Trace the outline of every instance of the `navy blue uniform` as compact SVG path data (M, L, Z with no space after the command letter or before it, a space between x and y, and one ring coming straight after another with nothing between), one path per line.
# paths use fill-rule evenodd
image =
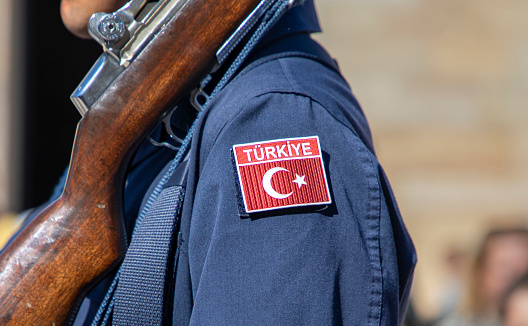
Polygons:
M266 38L249 63L211 102L201 116L194 134L191 147L185 197L174 252L175 276L170 295L174 297L172 318L175 325L394 325L402 322L406 307L416 258L414 248L400 216L388 182L375 155L366 119L334 62L307 34L319 30L311 2L307 2L304 6L295 8L285 16ZM237 179L233 167L231 150L233 145L307 136L319 137L332 203L326 206L310 206L294 209L280 209L246 217L240 215ZM127 228L131 230L142 198L158 173L174 154L166 149L151 148L145 143L133 162L125 193ZM81 308L76 324L89 324L111 278L110 276L89 295Z
M330 67L304 57L285 57L251 66L231 83L205 114L193 139L192 156L198 158L192 161L182 219L177 277L185 279L176 290L175 319L184 316L197 325L280 325L380 325L394 325L403 317L414 261L413 249L392 197L388 183L374 154L365 119L342 77ZM311 207L293 213L276 211L258 219L243 219L238 216L236 197L236 184L231 163L230 148L236 144L313 135L319 136L333 201L325 210Z

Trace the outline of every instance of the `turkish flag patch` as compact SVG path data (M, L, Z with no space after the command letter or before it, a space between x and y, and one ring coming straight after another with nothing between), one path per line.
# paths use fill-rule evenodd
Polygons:
M243 203L246 213L253 213L285 208L314 205L330 204L331 200L318 137L311 137L282 139L253 143L233 145L233 154Z

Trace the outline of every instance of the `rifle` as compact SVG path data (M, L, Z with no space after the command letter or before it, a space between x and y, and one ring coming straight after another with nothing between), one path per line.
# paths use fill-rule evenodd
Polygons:
M97 13L90 19L89 28L90 34L103 45L104 52L72 96L72 100L83 117L78 124L66 183L62 195L35 218L4 251L0 257L0 325L59 325L70 322L82 296L100 279L120 262L126 250L126 241L122 215L123 185L127 166L135 149L176 103L200 83L216 65L220 63L265 11L273 0L162 0L155 2L144 0L132 0L114 14Z

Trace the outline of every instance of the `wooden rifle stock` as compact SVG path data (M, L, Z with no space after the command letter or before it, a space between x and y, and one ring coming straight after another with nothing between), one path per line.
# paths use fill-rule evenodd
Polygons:
M78 124L67 181L62 196L37 216L0 256L0 325L59 325L70 322L73 311L79 302L79 298L107 271L118 264L124 254L126 247L122 216L122 194L126 168L135 148L177 100L186 95L214 66L216 52L243 21L259 4L259 0L189 0L142 51L94 104Z

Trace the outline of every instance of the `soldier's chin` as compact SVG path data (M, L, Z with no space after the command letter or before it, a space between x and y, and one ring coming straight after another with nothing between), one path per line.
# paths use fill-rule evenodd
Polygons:
M61 1L60 12L62 21L67 30L76 36L85 39L89 39L90 37L87 30L88 21L91 15L84 14L83 11L70 1Z

